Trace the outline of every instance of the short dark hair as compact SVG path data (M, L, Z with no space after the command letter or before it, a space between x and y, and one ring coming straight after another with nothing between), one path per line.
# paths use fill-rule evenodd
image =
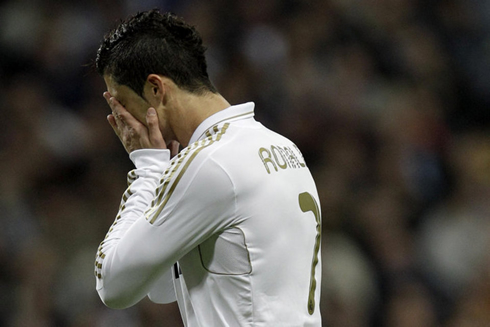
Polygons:
M207 66L204 53L206 49L203 45L201 37L194 27L187 24L180 18L171 13L161 14L158 9L138 13L122 22L105 36L98 50L95 65L97 72L102 75L110 75L118 84L128 86L143 98L144 85L149 74L157 74L165 76L173 80L178 87L187 91L200 94L206 91L217 93L215 88L210 81L207 71Z

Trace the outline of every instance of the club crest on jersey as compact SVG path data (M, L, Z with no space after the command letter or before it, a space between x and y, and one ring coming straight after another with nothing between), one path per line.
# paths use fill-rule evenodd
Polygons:
M258 151L259 156L268 174L270 174L273 168L277 173L281 169L293 168L293 169L306 167L304 159L300 151L297 146L293 144L294 150L289 146L280 146L272 145L268 147L261 147Z

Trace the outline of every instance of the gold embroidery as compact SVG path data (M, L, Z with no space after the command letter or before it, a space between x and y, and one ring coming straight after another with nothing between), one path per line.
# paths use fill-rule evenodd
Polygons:
M216 135L216 139L209 138L204 140L210 141L208 143L202 142L201 146L195 149L188 159L185 163L182 169L177 176L174 181L170 188L161 202L159 201L158 207L152 208L148 211L146 217L152 225L161 212L172 195L177 185L186 171L188 167L192 162L197 155L204 149L208 147L216 142L218 142L225 133L230 123L226 123L222 128ZM171 175L169 179L173 176ZM164 192L162 192L161 197Z

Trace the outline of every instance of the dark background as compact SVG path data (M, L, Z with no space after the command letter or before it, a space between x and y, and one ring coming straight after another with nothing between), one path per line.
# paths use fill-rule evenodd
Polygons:
M0 5L0 326L178 326L175 306L156 306L146 300L131 309L120 311L105 308L95 292L94 263L96 249L115 217L131 163L105 118L110 111L102 97L104 82L90 68L102 36L121 19L140 10L155 8L176 13L198 27L207 46L210 76L221 93L233 104L254 100L257 120L292 139L302 151L319 187L323 217L323 290L321 307L325 326L454 327L490 326L490 109L490 1L480 0L279 0L93 1L5 0Z

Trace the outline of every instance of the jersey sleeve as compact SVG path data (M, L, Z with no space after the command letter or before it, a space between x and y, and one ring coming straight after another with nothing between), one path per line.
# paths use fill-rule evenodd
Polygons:
M125 308L133 305L142 299L151 289L158 278L171 269L172 265L188 252L210 236L230 224L235 212L235 194L233 184L228 175L222 167L211 159L192 162L183 159L180 171L168 169L158 188L150 207L145 214L141 213L122 236L110 243L110 248L105 249L105 259L100 271L99 295L106 305L115 308Z
M173 280L171 269L168 269L160 276L148 293L148 297L152 302L162 304L174 302L176 301L176 297Z
M117 245L119 241L136 220L144 214L155 194L155 189L164 170L169 165L170 155L169 150L145 149L134 151L130 154L130 159L134 162L136 168L128 173L128 187L122 197L118 213L104 240L101 243L97 251L95 265L96 286L97 290L103 289L102 268L106 261L108 252ZM160 278L154 289L148 295L162 303L166 303L175 301L175 293L173 289L173 283L169 270L169 274L163 274Z

